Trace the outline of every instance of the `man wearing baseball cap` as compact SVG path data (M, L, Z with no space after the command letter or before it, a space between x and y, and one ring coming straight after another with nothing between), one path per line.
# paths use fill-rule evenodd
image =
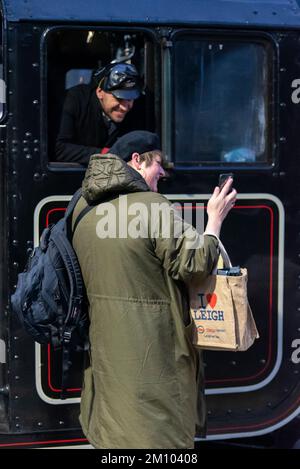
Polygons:
M97 85L80 84L70 89L66 98L63 109L60 128L56 143L56 160L64 162L74 162L87 165L91 155L97 153L105 153L107 148L111 147L118 137L124 133L122 123L134 104L134 100L140 96L142 90L138 73L136 68L133 64L121 62L123 63L112 63L96 72L94 76Z

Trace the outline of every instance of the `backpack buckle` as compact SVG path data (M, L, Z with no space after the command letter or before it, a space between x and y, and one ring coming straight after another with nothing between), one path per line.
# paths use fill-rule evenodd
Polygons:
M72 304L71 317L74 322L76 322L78 315L82 314L81 313L82 296L77 296L73 298Z
M63 342L63 344L69 344L71 340L71 336L72 336L71 330L64 330L62 338Z

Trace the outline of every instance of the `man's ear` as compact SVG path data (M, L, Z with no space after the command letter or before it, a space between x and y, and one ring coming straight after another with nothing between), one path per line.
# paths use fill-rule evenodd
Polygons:
M103 98L103 90L99 87L97 87L96 90L96 94L99 100L102 100Z
M137 170L140 170L141 168L140 158L140 154L137 152L133 152L131 156L131 163L133 168Z

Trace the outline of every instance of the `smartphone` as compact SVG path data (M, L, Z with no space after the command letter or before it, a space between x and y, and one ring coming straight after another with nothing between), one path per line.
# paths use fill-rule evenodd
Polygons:
M234 174L232 173L223 173L225 174L220 174L219 177L219 181L218 185L220 189L221 190L225 184L229 177L234 178Z

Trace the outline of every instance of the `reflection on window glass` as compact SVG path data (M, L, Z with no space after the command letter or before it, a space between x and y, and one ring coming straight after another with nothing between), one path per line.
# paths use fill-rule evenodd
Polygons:
M79 84L89 84L91 81L93 69L71 69L66 73L65 88L66 90L70 88Z
M266 139L267 107L267 54L264 45L229 41L215 41L201 40L189 37L182 40L178 40L175 45L174 79L175 93L174 103L175 109L175 121L174 154L177 162L233 162L246 163L267 161L266 151L267 143Z

